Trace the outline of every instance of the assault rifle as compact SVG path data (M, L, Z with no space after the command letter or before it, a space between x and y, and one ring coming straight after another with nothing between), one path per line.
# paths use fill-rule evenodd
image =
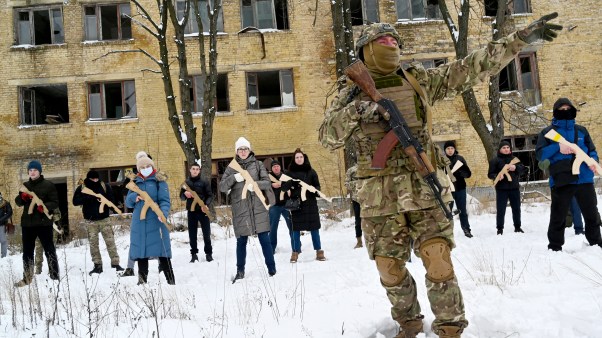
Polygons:
M572 172L574 175L578 175L580 171L580 167L581 163L585 162L589 166L594 165L595 171L598 175L602 175L602 168L599 163L586 154L579 146L573 143L569 142L557 132L552 129L544 135L547 138L554 141L564 145L568 146L572 149L575 154L575 160L572 167Z
M187 191L193 196L193 200L191 206L191 211L195 211L197 205L200 206L202 211L211 219L213 219L213 217L209 212L208 206L206 205L202 199L198 196L197 192L192 189L184 182L181 187L186 191Z
M451 220L454 216L442 198L442 187L436 175L436 170L435 170L422 146L413 135L401 113L393 101L382 96L375 87L375 84L363 62L358 60L345 68L344 73L364 92L374 101L378 104L378 110L388 122L391 129L381 141L377 147L376 153L380 153L384 151L385 156L380 158L378 163L372 162L372 167L376 169L384 169L386 162L386 158L391 151L398 142L400 143L406 156L408 156L423 179L430 188L439 206L443 211L446 217Z
M148 209L151 208L157 215L160 221L166 225L169 231L172 231L172 226L167 222L162 210L156 202L149 196L147 192L140 189L136 184L134 180L135 179L135 175L132 177L130 177L130 181L125 187L131 191L136 192L139 196L144 202L143 206L140 213L140 219L145 220Z
M33 192L28 190L25 186L21 186L19 190L21 192L23 192L33 197L32 198L32 199L28 209L28 214L32 214L33 210L36 205L41 206L42 206L43 210L43 213L49 218L47 219L53 220L53 227L56 232L57 230L57 233L62 234L63 230L55 223L52 216L47 208L44 204L42 200Z
M81 191L82 193L96 197L100 203L99 209L99 213L103 214L105 206L107 206L115 210L118 214L122 214L121 210L103 195L99 193L96 193L87 187L83 185Z
M242 175L245 180L244 186L242 192L242 199L246 199L247 195L248 187L249 183L253 186L253 190L260 200L266 209L269 209L269 205L265 203L265 198L261 190L258 185L253 179L250 175L248 171L243 169L238 163L235 158L227 165Z
M512 181L512 179L508 171L510 166L511 165L515 165L521 161L517 158L515 157L507 164L506 164L498 174L495 179L493 183L494 187L500 180L504 178L504 176L506 177L508 181Z

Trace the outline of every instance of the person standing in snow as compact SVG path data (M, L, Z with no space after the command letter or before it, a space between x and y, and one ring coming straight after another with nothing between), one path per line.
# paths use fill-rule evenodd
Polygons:
M468 216L466 206L467 199L466 186L466 179L471 177L471 171L465 159L460 155L458 153L456 149L456 145L454 141L446 141L444 144L444 149L446 156L450 161L450 168L454 168L459 161L462 165L453 173L456 182L453 182L455 191L452 191L452 195L459 211L459 216L461 227L466 237L470 238L473 237L468 220ZM452 201L450 209L454 207Z
M282 200L280 199L282 182L278 181L278 182L272 182L271 184L275 197L275 203L269 208L270 230L270 240L273 252L275 253L277 244L277 233L281 215L284 219L291 237L291 244L292 246L291 221L291 215L289 210L284 207L285 202L288 198L288 194L284 194ZM280 164L277 160L271 160L271 169L270 174L277 180L279 180L284 173Z
M7 231L6 225L11 218L13 211L11 206L9 202L3 198L0 192L0 247L1 257L3 258L7 256L8 248Z
M220 191L230 194L232 206L232 221L237 244L236 248L237 270L234 281L244 278L247 252L247 243L250 236L257 235L268 271L268 275L272 276L276 274L276 266L269 236L270 225L268 211L255 191L252 183L246 181L242 174L228 165L219 183ZM250 142L245 137L240 137L235 144L235 160L242 169L246 171L262 191L271 189L271 183L266 169L262 162L258 161L252 151ZM243 199L243 192L246 184L246 197Z
M594 144L587 129L575 122L577 110L570 100L566 98L560 98L554 103L552 124L544 129L539 133L536 148L537 159L541 162L549 161L549 184L551 188L551 195L550 220L547 234L549 242L548 249L555 251L561 251L564 243L564 235L566 218L573 196L577 200L585 222L585 236L589 244L602 246L602 240L600 230L600 217L597 207L597 198L593 181L595 170L594 166L588 166L585 162L581 163L578 176L572 173L572 166L575 159L575 153L572 147L547 139L544 135L553 129L568 141L575 144L590 157L598 162L599 158Z

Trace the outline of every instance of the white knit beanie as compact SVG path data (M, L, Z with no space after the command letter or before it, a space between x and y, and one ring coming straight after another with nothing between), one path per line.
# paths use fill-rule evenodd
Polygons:
M144 151L141 151L136 154L136 157L137 163L136 165L139 173L142 166L146 166L149 164L153 166L153 168L155 168L155 164L154 163L148 156Z
M246 147L250 149L248 150L252 150L250 143L247 139L243 137L239 137L235 144L235 154L240 147Z

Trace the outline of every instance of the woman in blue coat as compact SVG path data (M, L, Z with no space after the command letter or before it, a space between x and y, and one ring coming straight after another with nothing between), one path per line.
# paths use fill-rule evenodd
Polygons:
M147 282L149 258L159 258L159 270L164 272L168 284L175 284L175 278L170 260L172 256L169 231L168 227L152 209L148 209L144 220L139 219L144 202L139 194L133 191L129 191L125 202L127 207L133 209L130 239L130 249L129 258L138 262L139 285ZM158 174L153 162L144 152L140 152L136 155L138 174L134 181L140 190L145 191L160 208L163 214L162 216L166 219L170 210L170 199L168 187L164 177Z

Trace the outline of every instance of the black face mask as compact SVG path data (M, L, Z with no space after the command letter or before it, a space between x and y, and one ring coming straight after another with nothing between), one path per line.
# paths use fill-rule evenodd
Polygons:
M553 115L556 120L571 120L575 119L576 115L576 108L572 107L569 108L571 109L565 110L557 110L557 109L553 111Z

